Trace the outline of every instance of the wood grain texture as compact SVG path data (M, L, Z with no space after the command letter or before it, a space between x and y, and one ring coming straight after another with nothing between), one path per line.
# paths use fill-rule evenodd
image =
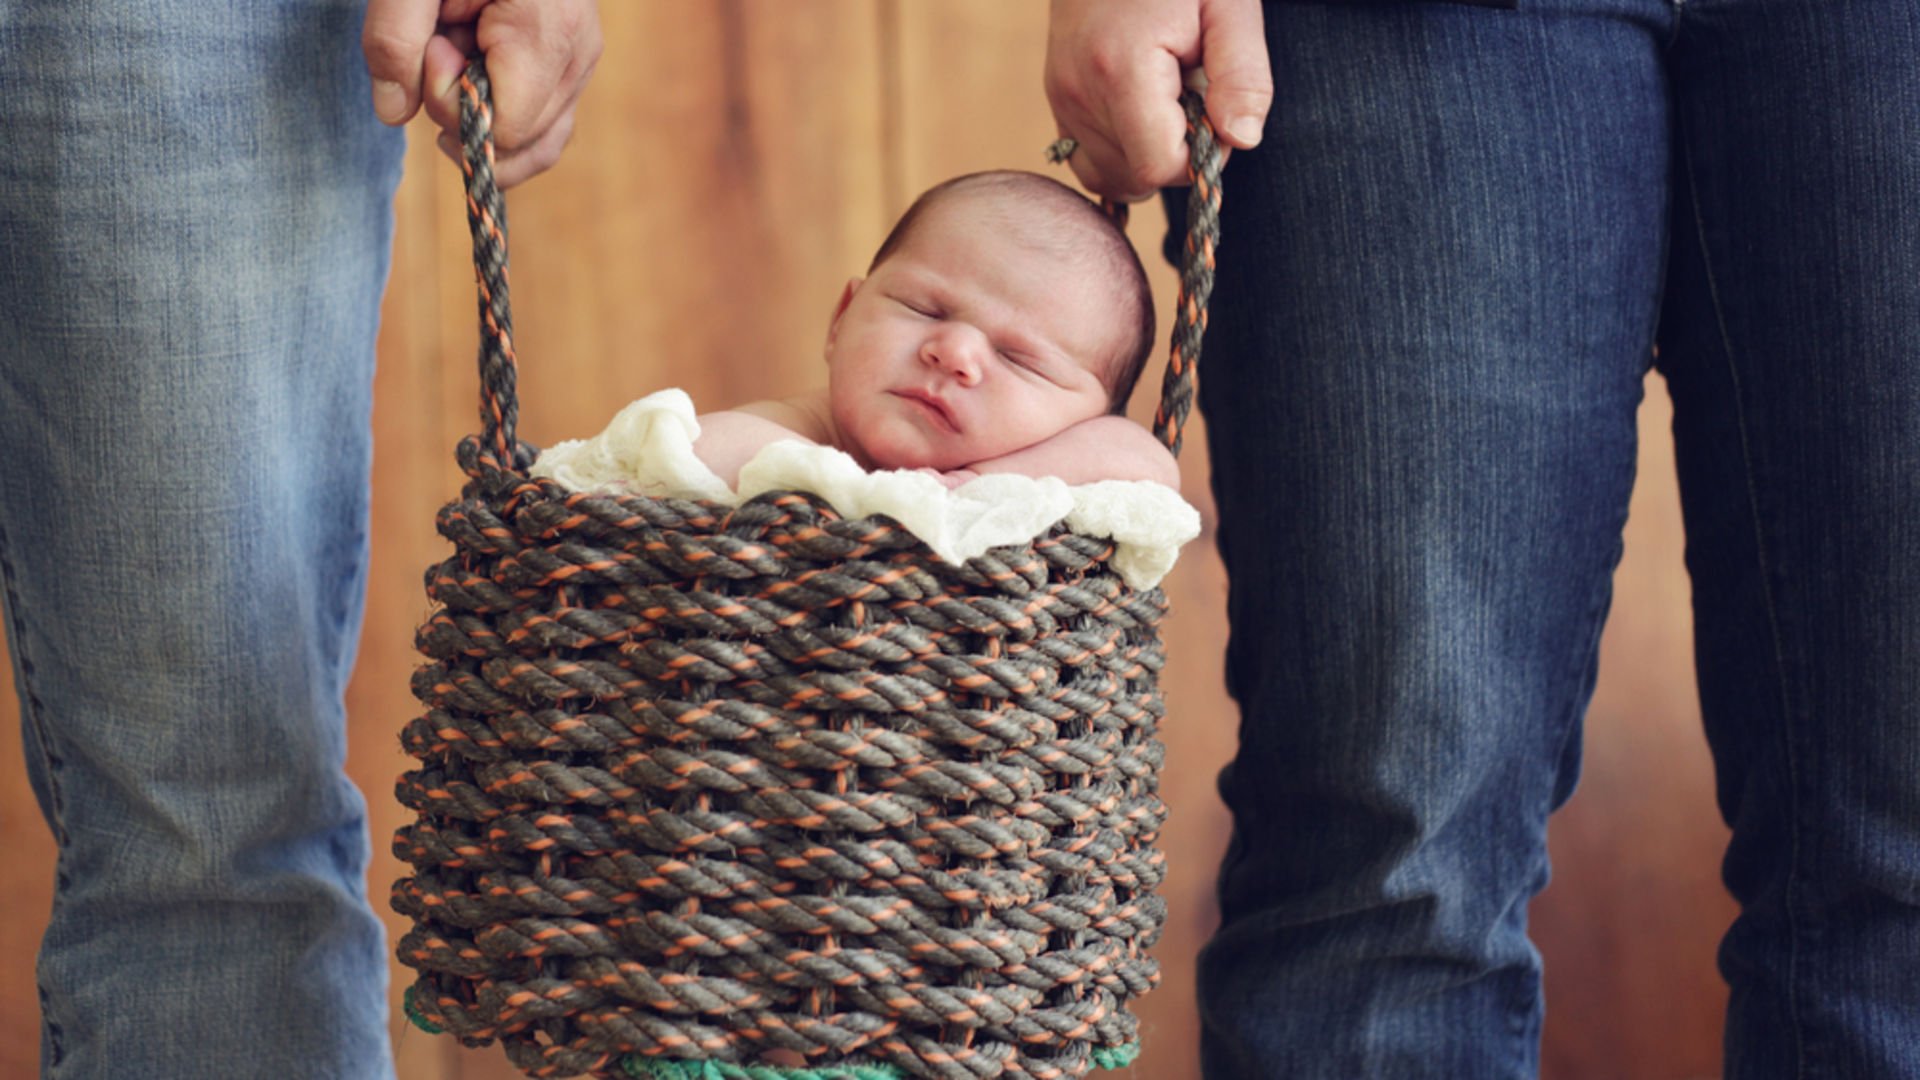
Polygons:
M52 903L56 846L28 783L21 732L16 725L21 716L12 665L0 665L0 794L0 882L0 906L9 916L0 921L0 1077L26 1077L37 1075L40 1045L38 995L34 978L34 959Z
M558 169L509 194L523 437L539 445L596 432L623 402L672 384L713 406L804 389L824 377L820 349L833 301L913 195L947 176L989 167L1027 168L1071 179L1040 155L1055 132L1040 86L1045 6L944 0L731 0L698 5L601 4L607 52L582 103L575 139ZM1664 388L1653 379L1641 417L1641 466L1588 726L1585 782L1550 830L1556 881L1533 907L1535 935L1547 960L1549 1011L1542 1062L1548 1080L1691 1078L1717 1072L1719 1013L1726 995L1712 967L1712 949L1732 910L1714 875L1724 835L1714 812L1690 669L1690 625ZM372 565L359 665L350 692L350 771L370 799L375 855L368 888L396 940L405 926L385 909L387 889L403 870L387 849L404 813L391 797L393 778L408 765L395 736L416 708L407 688L414 629L427 612L419 574L445 551L431 517L459 485L451 448L476 426L473 284L455 171L416 126L396 207L395 255L379 344ZM1182 463L1185 493L1201 510L1208 533L1188 548L1169 580L1165 798L1174 810L1162 843L1172 855L1161 989L1139 1002L1146 1047L1132 1074L1162 1080L1198 1078L1193 958L1217 919L1210 888L1228 827L1213 778L1233 751L1239 715L1221 687L1225 580L1212 544L1204 429L1196 421ZM27 785L17 736L0 743L0 900L14 917L0 928L0 1077L33 1075L38 1043L32 960L52 891L53 848ZM516 1075L497 1049L470 1051L410 1028L397 1005L412 972L395 964L389 993L401 1080L505 1080ZM1165 339L1174 275L1156 256L1164 221L1153 203L1136 208L1131 232L1151 272ZM1137 420L1150 416L1159 359L1132 403ZM15 697L2 694L0 716L15 722Z

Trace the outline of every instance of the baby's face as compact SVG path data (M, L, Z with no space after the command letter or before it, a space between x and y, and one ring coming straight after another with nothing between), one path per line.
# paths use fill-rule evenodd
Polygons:
M926 208L901 245L865 279L849 281L828 336L829 392L833 417L846 449L867 467L955 469L1018 450L1107 411L1108 392L1099 373L1114 362L1122 341L1125 305L1095 255L1051 252L1034 244L1022 231L1033 214L989 204L979 195L960 195Z

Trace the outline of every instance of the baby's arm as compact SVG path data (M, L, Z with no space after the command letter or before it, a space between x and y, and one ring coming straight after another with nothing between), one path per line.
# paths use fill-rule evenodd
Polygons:
M1144 480L1158 482L1178 492L1181 480L1176 458L1146 429L1123 416L1103 415L1079 423L1029 447L969 466L976 473L995 472L1057 477L1072 485L1105 480Z
M696 455L731 488L737 488L739 471L765 446L783 439L810 443L814 441L773 420L746 411L732 410L699 415L700 434L692 446Z

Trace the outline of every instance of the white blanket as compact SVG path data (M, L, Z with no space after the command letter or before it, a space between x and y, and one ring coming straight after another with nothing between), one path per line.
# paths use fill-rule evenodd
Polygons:
M693 443L700 432L691 398L682 390L668 388L623 407L599 436L557 443L541 453L530 471L575 491L631 492L654 497L680 497L736 505L767 491L800 490L820 495L847 519L883 513L909 529L943 560L958 564L995 546L1026 542L1063 520L1074 533L1110 537L1117 543L1111 565L1132 588L1145 589L1156 585L1174 564L1180 547L1199 533L1199 513L1167 486L1145 481L1106 481L1071 487L1059 479L988 473L951 490L933 476L910 470L865 471L844 451L799 440L777 441L763 448L739 473L739 491L733 491L694 454Z

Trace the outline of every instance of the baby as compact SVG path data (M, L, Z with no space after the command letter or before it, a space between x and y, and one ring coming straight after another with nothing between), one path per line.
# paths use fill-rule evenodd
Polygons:
M1057 477L1072 485L1106 479L1154 481L1178 490L1176 460L1148 431L1124 417L1124 408L1155 338L1152 300L1140 262L1126 236L1091 201L1058 182L1031 172L1003 171L965 175L931 188L906 211L876 253L865 277L850 279L841 293L826 336L827 386L814 392L703 415L694 451L719 477L736 486L740 468L772 441L795 438L839 448L867 469L912 469L934 474L950 487L991 471Z

